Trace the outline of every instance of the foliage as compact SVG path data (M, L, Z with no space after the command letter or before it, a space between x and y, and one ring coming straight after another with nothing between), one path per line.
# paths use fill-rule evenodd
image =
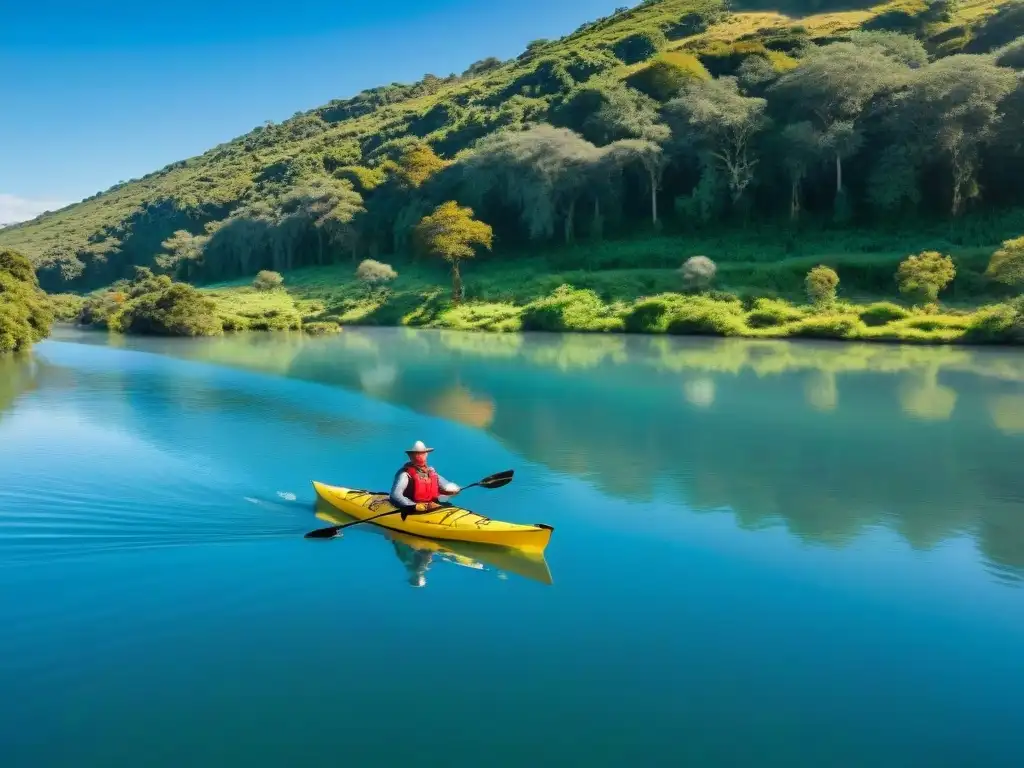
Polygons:
M777 299L759 298L754 303L746 318L747 324L752 328L776 327L799 321L805 316L804 312L786 302Z
M1000 249L993 254L985 274L992 280L1012 286L1024 286L1024 236L1004 241Z
M915 300L926 303L935 303L939 294L956 276L956 269L951 258L936 251L926 251L919 254L910 256L901 263L897 271L896 278L901 293Z
M672 51L660 54L651 63L629 76L625 81L628 86L658 101L665 102L678 94L685 84L692 80L707 80L712 77L697 57L689 53Z
M618 58L627 64L634 64L650 58L666 45L667 39L661 30L654 29L635 33L622 38L613 45L613 51Z
M0 354L27 350L35 343L41 341L49 335L54 319L53 308L47 296L40 290L39 283L30 261L20 253L7 249L0 249Z
M253 288L258 291L270 291L282 287L284 280L283 276L278 272L267 270L261 270L257 275L253 282Z
M397 273L390 265L371 259L366 259L359 264L356 270L356 278L362 282L372 286L373 285L390 282L398 277Z
M835 303L837 289L839 282L839 275L831 268L820 264L808 272L805 281L805 286L807 297L812 304L820 308L827 307Z
M894 321L904 319L910 316L910 313L902 307L891 302L875 302L861 309L858 313L859 318L865 325L873 327L882 326Z
M217 315L215 302L191 285L172 282L168 276L155 276L148 268L138 268L132 281L121 281L103 293L89 297L82 308L79 323L108 329L112 331L130 334L184 336L211 336L223 333L223 322Z
M65 293L63 294L50 294L49 297L53 310L55 320L66 322L73 322L78 318L86 300L77 294Z
M680 270L684 285L689 289L704 290L710 287L714 280L717 270L715 262L705 256L698 255L688 258L683 264Z
M303 325L302 330L307 334L315 336L335 334L341 332L341 326L334 322L311 322Z
M164 289L143 294L127 304L113 330L131 334L169 335L174 336L207 336L218 335L223 332L223 324L216 314L214 303L192 286L182 283L176 283Z
M937 247L926 233L937 231L962 249L989 248L1018 233L992 223L1022 207L1024 88L1013 68L1021 34L1019 3L985 0L964 4L907 0L849 12L836 1L774 3L751 0L737 8L715 0L652 0L583 25L562 39L534 42L518 59L482 59L461 74L385 85L255 129L243 136L30 222L0 229L0 244L28 254L46 290L85 292L132 276L135 266L149 266L175 279L202 285L313 266L327 268L385 258L407 274L416 223L447 200L470 206L490 226L503 253L587 239L586 248L562 247L546 260L550 275L577 268L609 243L634 254L652 229L725 242L740 225L770 233L777 264L731 269L724 262L744 260L713 250L722 277L781 290L797 287L808 267L793 261L806 231L840 220L837 239L898 221L917 234L904 253ZM881 251L868 251L862 265L843 271L844 285L865 283L877 294ZM971 267L951 286L957 298L986 291L982 272ZM641 254L616 268L661 269L657 257ZM751 7L821 15L798 18L736 12Z
M473 210L468 207L462 207L452 200L437 207L433 213L423 218L417 226L416 235L423 249L432 254L443 258L451 264L453 284L452 293L452 302L457 303L462 299L462 287L459 265L462 260L473 258L478 247L491 249L493 234L490 226L473 218Z

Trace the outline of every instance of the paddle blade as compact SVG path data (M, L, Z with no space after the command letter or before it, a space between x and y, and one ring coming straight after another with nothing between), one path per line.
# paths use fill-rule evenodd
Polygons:
M311 531L305 534L304 538L317 538L324 539L328 538L341 537L342 535L336 526Z
M492 489L503 487L512 481L512 476L511 475L504 477L499 477L489 478L480 482L480 486L485 488Z

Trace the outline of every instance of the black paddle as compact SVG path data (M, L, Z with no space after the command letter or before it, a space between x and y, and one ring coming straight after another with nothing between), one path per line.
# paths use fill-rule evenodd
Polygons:
M415 512L405 508L400 508L374 516L338 525L311 531L305 534L304 538L332 538L342 529L362 523L370 522L385 516L402 513L409 514L428 514ZM502 487L511 482L515 470L507 470L487 477L479 481L466 486L459 491L459 493L469 488L478 487L493 489Z

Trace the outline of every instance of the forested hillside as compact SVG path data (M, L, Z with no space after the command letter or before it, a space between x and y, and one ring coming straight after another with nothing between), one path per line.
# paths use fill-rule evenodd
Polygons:
M1016 222L1016 207L1024 204L1024 2L903 0L867 8L824 0L788 3L752 0L729 7L718 0L654 0L583 25L560 40L535 40L515 60L479 60L459 75L427 76L413 85L390 84L255 129L244 136L64 209L0 232L0 244L30 256L47 291L88 290L131 275L138 264L198 283L409 252L415 226L446 200L468 205L494 231L494 259L530 248L623 239L652 232L696 234L772 225L798 233L806 227L929 226L957 221L962 244L987 244L989 222Z

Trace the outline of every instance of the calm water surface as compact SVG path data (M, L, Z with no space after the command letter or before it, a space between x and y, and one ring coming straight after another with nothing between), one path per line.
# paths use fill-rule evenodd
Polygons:
M329 339L267 334L201 340L128 339L62 329L25 360L0 359L0 759L3 766L362 765L473 766L537 765L1020 766L1024 752L1024 358L1019 352L583 336L495 336L389 329L348 331ZM556 526L545 562L532 563L396 540L367 525L326 543L301 538L321 525L310 480L383 488L416 438L434 444L437 468L462 484L510 467L517 478L504 490L467 490L463 503L496 518Z

